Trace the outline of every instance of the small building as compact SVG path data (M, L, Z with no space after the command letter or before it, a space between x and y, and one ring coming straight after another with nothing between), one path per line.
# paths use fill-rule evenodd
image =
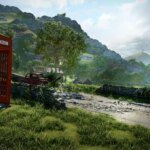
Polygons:
M37 67L33 70L36 72L41 73L55 73L63 75L63 71L59 68L49 67Z

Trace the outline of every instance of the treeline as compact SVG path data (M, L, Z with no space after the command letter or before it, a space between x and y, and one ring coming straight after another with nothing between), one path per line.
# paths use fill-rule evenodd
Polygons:
M110 60L103 56L94 56L93 60L89 61L79 61L74 70L74 78L75 78L81 81L84 80L88 79L88 80L92 81L92 83L97 85L102 84L120 85L125 86L136 86L134 85L143 86L149 86L150 84L150 77L149 79L150 73L150 65L147 65L147 66L142 63L139 63L134 60L128 62L127 61L128 65L124 65L125 62L121 62L119 63L114 60Z
M139 99L139 102L143 99L142 103L143 102L150 103L150 88L141 88L127 87L119 86L107 85L108 84L104 85L98 89L96 90L96 94L101 94L107 96L111 95L115 97L116 96L122 96L124 97L136 99L138 101Z

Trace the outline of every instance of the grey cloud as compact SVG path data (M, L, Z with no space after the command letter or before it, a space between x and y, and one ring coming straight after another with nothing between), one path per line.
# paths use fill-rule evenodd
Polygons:
M125 56L134 54L142 51L146 52L150 54L150 12L149 14L150 10L150 0L145 0L144 2L140 2L142 3L135 6L131 12L134 15L139 17L136 17L143 20L142 26L143 30L146 29L145 33L142 36L136 37L132 40L129 42L125 43L123 47L119 49L119 53L120 52ZM139 34L140 36L140 32L139 30Z

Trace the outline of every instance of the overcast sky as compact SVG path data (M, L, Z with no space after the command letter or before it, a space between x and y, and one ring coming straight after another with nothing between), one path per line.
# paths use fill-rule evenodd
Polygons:
M23 11L34 13L35 16L38 17L43 15L54 16L60 13L66 13L68 17L78 21L82 27L84 31L85 31L93 38L97 39L104 44L106 44L108 48L114 50L120 54L124 57L138 52L143 51L150 53L150 0L0 0L0 4L20 7L19 8Z

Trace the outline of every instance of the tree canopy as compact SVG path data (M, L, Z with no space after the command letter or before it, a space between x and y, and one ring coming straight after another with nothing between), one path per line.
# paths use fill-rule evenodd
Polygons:
M68 27L63 25L59 22L48 22L44 24L44 27L39 30L37 34L37 45L36 52L43 55L43 59L44 58L52 63L57 67L61 65L71 68L74 66L78 59L80 55L80 54L84 52L86 48L86 44L85 43L84 38L81 34L76 32L72 29Z

